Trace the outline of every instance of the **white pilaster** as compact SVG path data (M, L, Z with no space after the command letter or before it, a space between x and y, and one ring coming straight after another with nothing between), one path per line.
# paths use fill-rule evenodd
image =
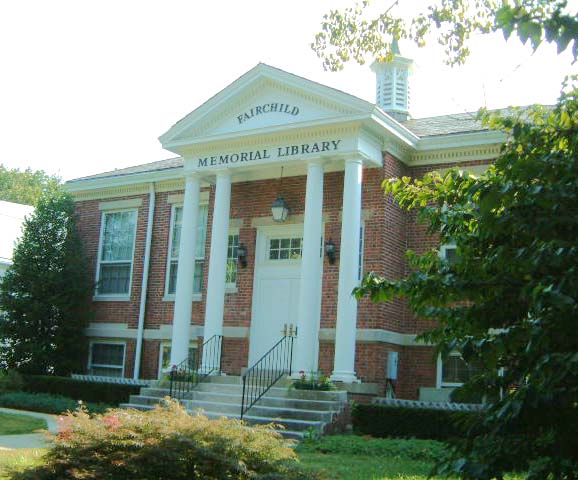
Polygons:
M180 240L174 310L171 350L171 365L178 365L187 358L190 340L190 329L194 284L195 256L197 236L197 225L199 214L200 188L200 178L195 174L189 175L186 179Z
M230 210L231 184L231 175L229 171L217 172L215 197L213 213L207 293L204 332L204 338L205 342L215 335L223 335L223 322L228 243ZM211 370L218 366L221 353L213 348L208 352L203 352L203 369Z
M293 364L293 372L305 371L307 374L316 372L318 368L319 332L322 288L322 260L320 256L320 244L322 233L323 186L324 178L323 167L320 163L313 162L308 165L306 191L300 284L299 311L297 322L298 331L294 349Z
M334 366L334 370L331 378L335 381L352 382L357 381L354 370L356 338L357 301L352 295L352 290L358 285L359 247L361 216L362 173L362 159L351 159L346 161L344 183L342 217L341 242L339 254L340 263L339 268L338 297Z

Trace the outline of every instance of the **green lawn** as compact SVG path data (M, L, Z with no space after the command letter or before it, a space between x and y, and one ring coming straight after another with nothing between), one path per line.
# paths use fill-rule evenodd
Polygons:
M25 415L0 413L0 435L8 435L32 433L37 430L42 429L47 429L46 420Z
M46 454L46 449L26 449L4 450L0 448L0 480L6 480L10 478L9 472L14 471L21 471L28 467L34 466L40 463L42 455Z

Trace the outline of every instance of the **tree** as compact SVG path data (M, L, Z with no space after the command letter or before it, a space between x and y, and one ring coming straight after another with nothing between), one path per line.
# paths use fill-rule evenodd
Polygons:
M470 425L468 439L456 445L450 458L439 469L439 473L458 473L464 478L501 478L508 470L528 471L532 479L575 479L578 474L578 316L578 107L578 89L564 95L554 110L537 107L508 118L486 118L492 127L504 130L511 136L500 156L485 176L478 178L456 169L442 175L433 172L422 179L394 179L384 182L385 192L391 193L402 208L416 209L432 234L439 235L442 243L455 242L458 256L450 263L431 251L423 255L408 252L412 272L402 280L389 280L372 273L365 277L356 295L368 295L375 301L387 301L395 297L406 297L415 315L437 321L437 327L421 335L422 340L435 344L443 356L457 349L468 363L481 363L485 368L464 388L490 399L482 423Z
M392 1L388 8L373 17L368 11L369 0L364 0L353 7L340 10L332 10L323 17L322 32L317 34L312 47L323 61L326 69L339 70L352 58L360 64L365 63L366 58L386 60L392 58L391 38L414 40L418 46L424 47L434 29L438 41L445 49L448 64L463 64L469 54L468 44L472 35L501 31L507 40L514 33L523 43L530 42L534 51L544 41L557 43L559 53L571 47L574 59L578 58L578 16L567 12L567 0L515 0L511 2L507 0L434 0L425 12L420 13L409 21L395 15L398 0Z
M84 370L86 362L86 338L84 334L90 315L89 305L92 287L80 239L77 233L73 201L71 197L60 191L50 195L44 195L38 203L34 214L25 220L22 238L15 248L13 263L0 282L0 334L4 347L0 352L0 364L6 368L15 369L25 373L63 375Z
M48 194L56 192L60 185L60 178L47 174L41 170L34 171L29 168L23 171L16 169L9 169L0 164L0 200L28 205L36 205L43 194Z
M358 298L367 295L375 301L388 301L396 297L406 297L415 315L435 321L437 326L419 338L434 345L443 356L457 350L468 363L482 364L485 368L463 388L466 392L487 398L487 406L479 421L468 425L468 439L455 444L436 472L474 479L502 478L506 471L526 471L531 479L578 479L578 339L578 246L578 90L568 87L553 110L537 107L502 118L482 115L490 127L505 130L510 137L497 161L485 177L477 178L455 169L442 176L433 172L422 179L394 179L384 182L384 190L404 208L417 211L432 235L440 235L440 241L456 243L458 258L451 263L440 258L435 250L421 255L408 251L411 274L402 279L386 279L374 273L367 275L355 293ZM471 34L501 31L507 39L513 33L536 49L543 41L556 43L560 52L571 47L575 61L578 56L578 17L568 13L566 1L519 0L514 2L487 0L440 0L408 23L395 16L391 7L375 17L367 19L367 3L327 14L313 46L328 69L337 70L352 58L362 64L368 56L387 61L392 55L390 38L411 38L422 47L433 29L437 29L439 43L445 46L449 65L463 63L469 53L467 45Z

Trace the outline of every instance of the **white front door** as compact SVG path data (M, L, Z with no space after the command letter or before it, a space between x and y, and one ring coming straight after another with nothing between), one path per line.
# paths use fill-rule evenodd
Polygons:
M297 321L299 298L300 274L302 247L302 225L289 225L283 226L261 227L257 233L255 266L250 341L249 368L257 361L277 342L282 338L285 325L296 325Z

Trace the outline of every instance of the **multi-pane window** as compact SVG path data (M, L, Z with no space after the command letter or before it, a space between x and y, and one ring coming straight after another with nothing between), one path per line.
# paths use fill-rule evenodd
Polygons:
M441 386L458 386L469 381L470 378L480 372L480 366L466 363L458 353L452 353L441 362Z
M456 264L457 258L457 248L455 244L445 244L440 247L440 256L445 259L452 265Z
M169 246L168 261L167 290L167 294L171 295L175 294L178 268L178 262L180 243L183 214L183 210L182 206L175 206L173 209L171 227L171 241ZM197 226L197 236L195 254L194 289L194 293L201 293L202 283L202 272L205 254L205 246L207 230L207 206L200 206Z
M302 258L302 237L293 237L291 238L274 238L270 239L269 250L269 260L297 260Z
M125 344L115 343L92 343L90 348L89 371L89 375L112 377L122 377L124 372Z
M238 254L239 238L239 234L231 234L228 238L227 256L226 279L226 284L235 284L237 276Z
M171 367L170 363L171 349L171 344L161 344L160 349L159 369L158 376L160 378L164 372L169 371ZM190 367L195 369L197 360L197 346L189 346L189 356L188 358Z
M97 295L128 295L130 291L133 258L137 218L137 210L127 210L129 211L109 212L103 213L103 220L101 230L101 249L100 253L97 283Z

